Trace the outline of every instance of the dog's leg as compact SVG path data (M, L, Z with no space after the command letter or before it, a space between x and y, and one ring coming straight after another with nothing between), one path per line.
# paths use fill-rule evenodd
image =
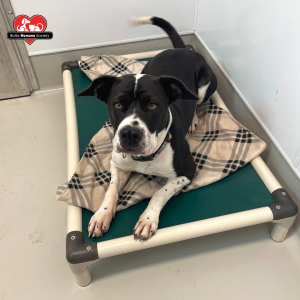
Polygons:
M144 213L140 216L139 220L134 228L133 233L135 239L145 240L156 233L158 226L159 220L159 216L162 209L169 199L180 190L185 186L191 182L186 176L181 176L173 179L169 180L167 184L155 193L152 197Z
M206 95L207 90L210 84L210 82L198 88L198 95L199 99L196 103L196 105L193 119L188 131L188 133L193 134L195 132L198 122L197 113L196 115L197 106L201 104L203 101Z
M206 94L211 82L208 83L204 85L199 86L201 85L199 85L198 91L198 95L199 99L197 102L197 105L200 105L203 101L205 98Z
M101 236L108 231L111 221L114 216L116 212L116 206L118 199L119 193L126 183L131 173L130 171L124 171L118 168L111 163L111 169L110 167L111 177L111 181L107 191L104 198L103 202L100 207L93 216L90 221L88 227L89 236L97 237Z
M199 122L196 112L197 104L196 106L193 119L191 124L188 130L189 135L190 134L193 134L195 131L198 124L198 120Z

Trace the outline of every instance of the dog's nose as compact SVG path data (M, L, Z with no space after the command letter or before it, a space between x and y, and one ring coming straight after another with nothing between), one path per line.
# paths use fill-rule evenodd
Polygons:
M125 126L120 132L120 138L122 142L127 142L135 144L141 140L143 135L142 131L137 128L128 126Z

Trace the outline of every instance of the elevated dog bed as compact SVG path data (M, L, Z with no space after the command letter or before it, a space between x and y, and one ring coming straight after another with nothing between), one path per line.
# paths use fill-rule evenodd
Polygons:
M147 205L148 201L141 202L125 210L118 212L108 232L102 237L92 239L88 237L87 226L93 214L92 212L73 205L68 205L67 259L71 269L76 276L79 285L86 286L91 282L91 275L87 266L99 259L120 254L144 249L165 244L233 229L272 221L276 223L270 236L276 241L283 241L297 214L297 208L293 201L287 193L280 185L260 157L257 157L248 164L234 173L218 182L179 195L172 198L161 212L158 232L146 242L136 242L131 234L134 226ZM68 148L68 175L71 180L80 158L84 153L90 141L108 119L107 105L91 97L74 97L77 93L85 88L90 84L90 80L80 69L77 61L64 63L62 67L65 93ZM135 59L147 59L159 53L157 50L153 52L125 55L125 57ZM214 104L226 110L228 110L217 92L211 97Z

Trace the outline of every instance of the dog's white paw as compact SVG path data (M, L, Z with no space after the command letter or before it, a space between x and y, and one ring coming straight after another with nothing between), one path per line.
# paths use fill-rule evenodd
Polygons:
M140 240L146 240L156 233L158 227L159 219L159 214L154 212L148 211L147 210L140 216L139 220L135 226L133 231L134 237L135 240L139 239Z
M196 113L195 113L191 124L188 130L189 135L190 134L193 134L195 131L197 127L198 123L198 121L199 121L197 116Z
M89 236L96 237L102 236L103 234L107 232L110 226L111 221L114 215L114 211L110 209L110 210L104 207L100 207L100 209L94 214L89 223L88 228Z

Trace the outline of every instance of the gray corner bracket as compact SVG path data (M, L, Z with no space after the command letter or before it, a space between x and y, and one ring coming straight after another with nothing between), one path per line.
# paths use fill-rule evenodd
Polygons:
M292 199L285 189L281 188L276 190L271 194L271 195L275 202L274 204L270 205L269 206L269 207L272 211L274 218L274 220L279 220L284 219L290 217L296 216L298 212L298 208L297 206Z
M188 49L194 51L195 51L192 45L185 45L186 49Z
M79 64L77 60L72 61L64 62L61 67L62 73L66 70L73 71L71 70L79 67Z
M72 231L67 234L66 241L66 255L67 261L71 264L75 264L87 262L96 260L99 258L98 255L97 244L96 242L92 243L84 243L84 237L82 232L78 231Z

